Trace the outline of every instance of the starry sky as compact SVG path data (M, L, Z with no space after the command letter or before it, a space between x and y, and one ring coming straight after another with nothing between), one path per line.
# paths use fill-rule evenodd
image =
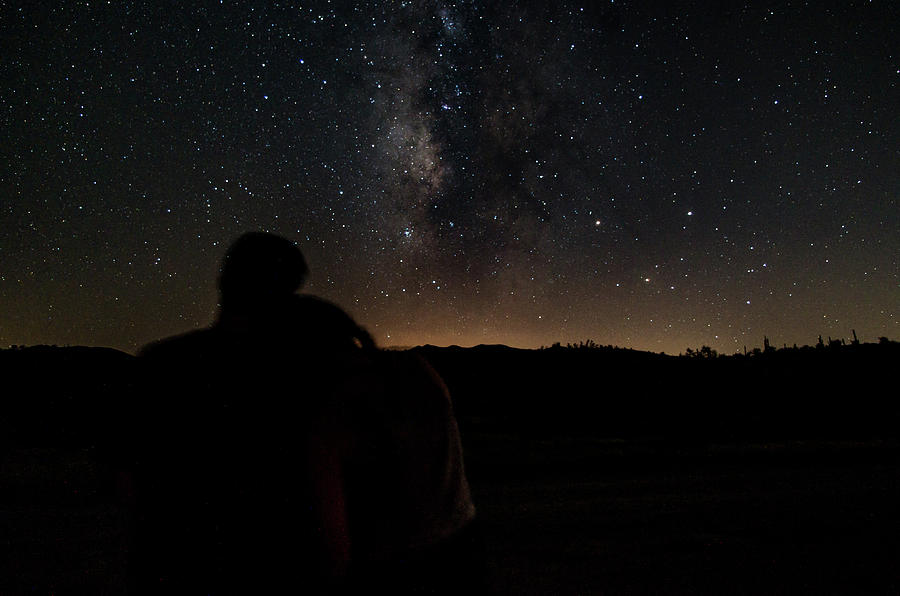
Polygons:
M216 274L227 244L247 230L267 230L297 241L312 267L307 290L338 302L369 329L381 345L504 343L525 348L580 340L673 354L706 344L725 354L771 344L814 344L818 336L900 339L900 4L893 1L699 3L421 1L400 2L136 2L6 3L1 10L0 123L0 344L101 345L133 352L147 341L209 324L217 311Z

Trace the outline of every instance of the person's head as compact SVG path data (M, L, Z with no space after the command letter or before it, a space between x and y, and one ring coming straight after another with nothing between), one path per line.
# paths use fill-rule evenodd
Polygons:
M265 232L250 232L241 236L231 245L224 258L219 279L219 286L223 310L232 312L251 311L277 303L293 295L304 283L309 271L303 254L295 244L285 238Z

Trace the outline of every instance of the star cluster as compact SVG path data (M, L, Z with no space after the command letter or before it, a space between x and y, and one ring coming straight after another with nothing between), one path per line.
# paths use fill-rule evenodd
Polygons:
M893 2L792 3L709 8L705 3L440 2L203 3L196 8L125 2L30 3L2 9L4 59L0 65L0 124L4 133L0 174L0 345L41 343L107 345L130 351L155 338L208 324L215 312L217 266L228 243L245 230L265 229L298 241L313 269L308 289L343 304L384 345L505 343L525 347L580 340L672 353L705 344L727 354L762 342L812 344L818 335L873 340L900 330L900 118L899 10Z

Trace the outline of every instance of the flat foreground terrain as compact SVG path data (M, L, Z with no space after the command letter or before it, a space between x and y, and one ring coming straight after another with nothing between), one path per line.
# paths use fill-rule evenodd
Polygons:
M484 524L498 594L900 594L900 463L896 442L787 442L759 444L676 447L660 443L557 439L524 441L510 436L471 436L470 473Z
M649 440L619 441L569 437L541 438L465 429L469 473L484 529L493 582L497 594L900 594L900 460L896 441L785 441L768 443L675 445ZM0 465L0 594L122 593L124 586L125 521L90 451L16 449L3 454Z

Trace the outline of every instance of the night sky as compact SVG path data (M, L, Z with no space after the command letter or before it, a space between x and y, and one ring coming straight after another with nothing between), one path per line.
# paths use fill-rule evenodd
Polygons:
M725 10L698 3L615 2L391 2L229 3L108 2L8 3L2 8L0 73L0 344L107 345L131 352L150 340L210 324L217 310L216 269L228 244L246 230L269 230L299 242L312 270L307 290L338 302L368 328L381 345L504 343L525 348L584 340L674 354L706 344L726 354L763 345L815 344L818 336L900 339L900 6L897 2L727 3Z

